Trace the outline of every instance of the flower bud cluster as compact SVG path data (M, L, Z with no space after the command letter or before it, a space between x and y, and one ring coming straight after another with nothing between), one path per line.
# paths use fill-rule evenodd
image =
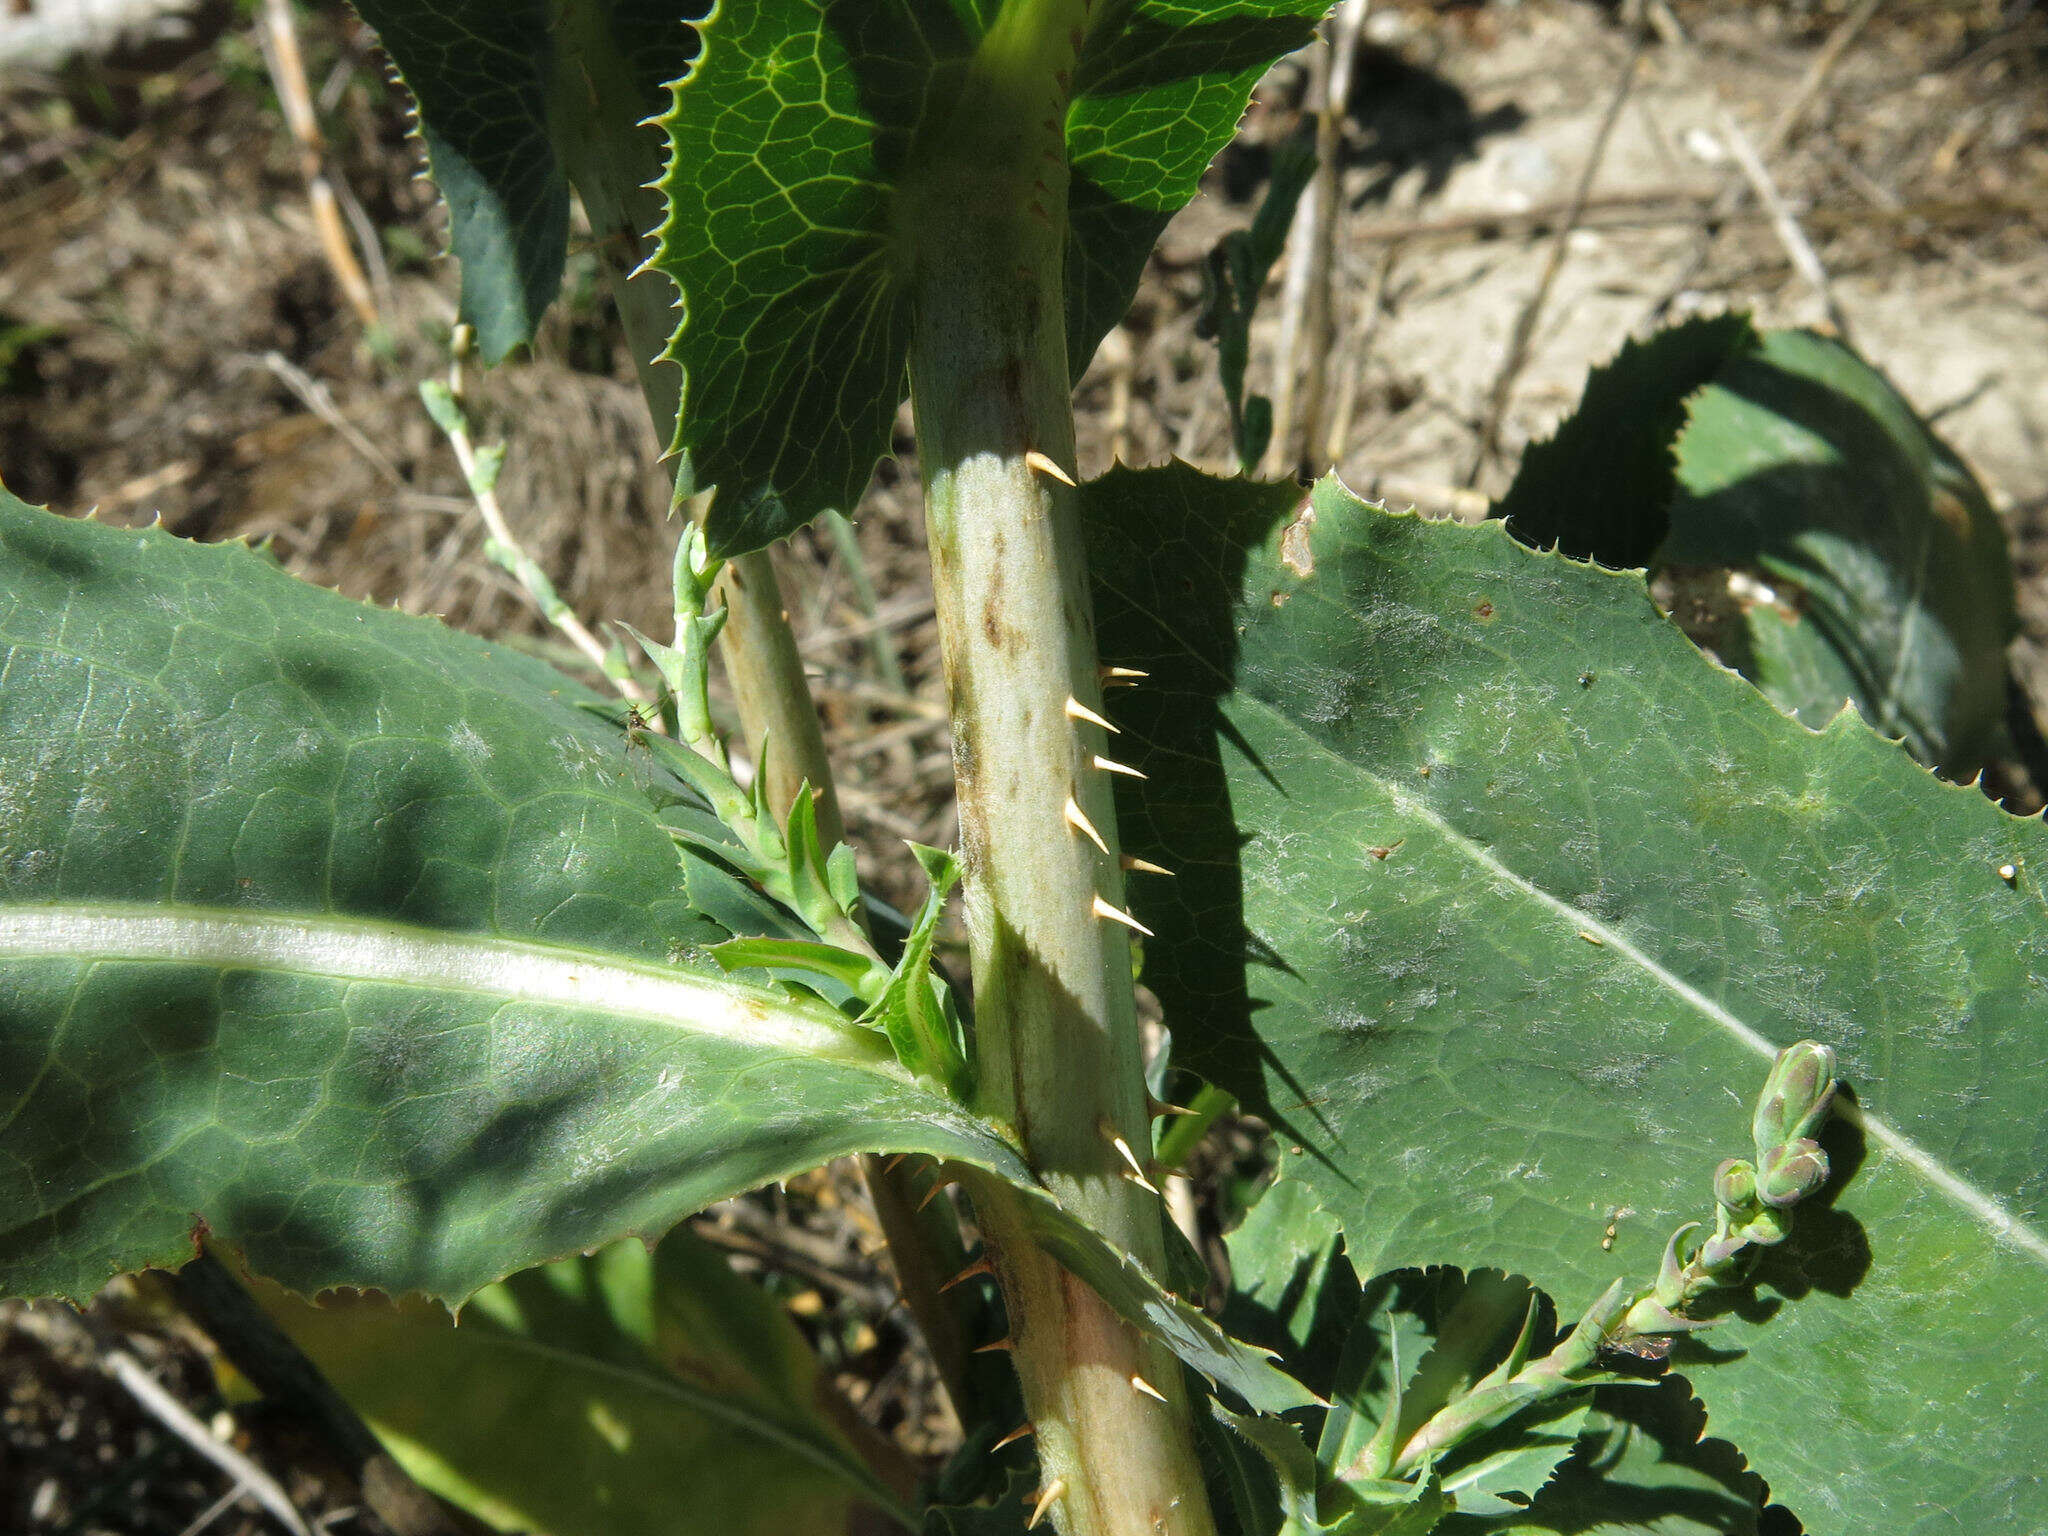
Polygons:
M1737 1283L1757 1249L1782 1243L1790 1232L1790 1209L1822 1188L1829 1175L1828 1157L1812 1137L1828 1115L1836 1088L1834 1051L1823 1045L1804 1040L1780 1052L1759 1098L1752 1123L1755 1160L1724 1160L1714 1177L1716 1208L1712 1232L1685 1256L1686 1241L1702 1224L1690 1223L1671 1234L1656 1282L1633 1303L1608 1338L1609 1348L1640 1339L1665 1338L1707 1325L1689 1309L1706 1292Z
M1618 1278L1547 1355L1530 1359L1534 1311L1504 1361L1423 1423L1398 1449L1392 1432L1400 1417L1398 1393L1384 1424L1347 1475L1375 1478L1412 1476L1451 1449L1536 1403L1605 1379L1601 1357L1613 1351L1658 1360L1669 1354L1673 1337L1708 1325L1691 1307L1706 1292L1739 1284L1755 1250L1781 1243L1789 1234L1790 1209L1822 1188L1829 1175L1828 1159L1813 1138L1827 1114L1836 1088L1833 1050L1809 1040L1779 1052L1752 1119L1756 1158L1725 1160L1714 1173L1715 1215L1711 1233L1687 1253L1688 1240L1704 1223L1691 1222L1671 1234L1655 1283L1641 1289Z

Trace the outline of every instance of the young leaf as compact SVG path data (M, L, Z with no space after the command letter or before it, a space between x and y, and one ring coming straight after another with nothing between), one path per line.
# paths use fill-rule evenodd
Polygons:
M2048 1494L2020 1469L2048 1453L2048 1357L2023 1305L2048 1276L2043 1106L2026 1069L2048 1045L2048 917L2036 871L2048 867L2048 832L1928 773L1851 717L1811 734L1693 649L1650 604L1640 579L1531 552L1502 533L1384 515L1330 482L1281 530L1274 488L1217 482L1180 468L1112 474L1088 487L1103 656L1151 675L1112 700L1143 780L1119 786L1126 847L1178 870L1178 879L1135 886L1147 966L1183 1059L1305 1148L1296 1170L1341 1221L1360 1269L1484 1261L1527 1275L1571 1313L1621 1275L1653 1275L1665 1234L1693 1216L1702 1180L1747 1134L1746 1103L1777 1045L1810 1035L1835 1047L1854 1099L1823 1134L1837 1181L1761 1266L1758 1298L1679 1356L1714 1416L1816 1536L1858 1528L1879 1510L1903 1533L1939 1529L1942 1509L1969 1508L2003 1529L2048 1524Z
M0 1167L0 1290L87 1296L117 1271L178 1262L202 1230L243 1249L252 1267L308 1292L338 1283L461 1298L506 1272L632 1232L658 1233L704 1203L855 1150L915 1150L1022 1175L1016 1156L956 1105L910 1081L879 1036L826 1007L725 978L704 952L761 908L736 874L675 844L650 802L687 796L626 738L578 706L585 692L545 667L418 618L368 608L299 582L250 551L58 518L0 495Z
M1882 735L1901 737L1915 756L1961 782L1973 777L1996 742L2005 707L2005 647L2017 629L2013 576L2003 528L1973 476L1879 372L1837 341L1807 332L1777 331L1766 336L1761 351L1734 362L1696 399L1678 448L1681 489L1661 558L1679 564L1759 567L1794 591L1795 609L1788 618L1760 603L1751 612L1757 683L1816 727L1849 700Z
M915 1076L941 1085L955 1098L965 1103L971 1095L972 1083L966 1055L966 1041L948 985L932 969L932 949L947 897L961 876L956 860L943 850L911 844L912 851L926 875L929 890L892 977L864 1021L878 1026L887 1034L899 1061Z
M1525 1281L1493 1271L1436 1271L1383 1276L1353 1296L1353 1325L1316 1455L1338 1479L1356 1478L1361 1454L1380 1436L1396 1452L1434 1414L1481 1381L1509 1352L1509 1346L1531 1321L1535 1294ZM1462 1514L1497 1514L1524 1505L1572 1450L1589 1411L1591 1391L1584 1390L1534 1405L1442 1457L1432 1469Z
M1691 318L1641 341L1627 340L1613 360L1591 372L1579 405L1550 438L1527 448L1510 489L1493 511L1522 542L1621 569L1646 567L1664 543L1677 484L1676 442L1685 426L1687 400L1736 360L1761 344L1746 314Z
M890 442L890 425L903 395L909 335L909 287L931 219L958 217L959 208L919 208L913 190L935 164L963 151L947 128L957 114L1019 114L1015 100L962 102L973 61L998 8L946 0L875 0L822 6L811 0L755 0L721 5L700 27L704 50L663 119L672 159L661 184L669 206L656 265L682 289L685 314L669 351L688 379L675 443L690 483L721 490L707 529L714 554L735 555L792 532L827 509L851 511ZM1016 97L1053 100L1054 118L986 123L990 138L1034 143L1043 125L1049 152L1072 168L1064 230L1069 357L1075 375L1127 306L1155 239L1234 128L1256 79L1276 58L1306 41L1327 0L1106 0L1043 82L1022 82ZM1025 200L1042 169L1034 147L1025 176L995 162L965 168L985 196ZM1067 25L1052 5L1028 25ZM1047 191L1046 218L1059 218L1059 198ZM1048 59L1068 42L1063 35L1041 49Z
M316 1307L266 1283L257 1290L266 1308L422 1484L499 1529L549 1531L555 1536L692 1536L711 1529L743 1536L845 1529L857 1506L894 1515L898 1527L915 1528L900 1494L882 1481L864 1455L862 1427L836 1424L821 1409L826 1387L815 1359L781 1306L683 1228L652 1250L633 1240L509 1277L472 1297L458 1326L441 1306L416 1299L395 1303L375 1294L331 1297Z
M868 956L818 941L742 937L714 946L709 953L729 972L757 969L809 986L837 1005L855 998L869 1002L885 988L889 973Z

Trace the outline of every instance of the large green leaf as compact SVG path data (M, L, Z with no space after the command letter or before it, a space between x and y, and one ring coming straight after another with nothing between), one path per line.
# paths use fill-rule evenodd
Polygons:
M1804 331L1768 332L1761 351L1735 360L1691 403L1689 423L1678 445L1681 494L1673 504L1661 559L1678 564L1760 567L1790 588L1796 607L1788 615L1760 603L1751 615L1758 684L1811 725L1820 725L1847 700L1885 735L1901 737L1918 758L1961 780L1974 776L1997 742L2006 700L2004 651L2017 627L2014 582L2003 528L1971 473L1879 372L1837 341Z
M656 263L682 289L685 311L670 352L688 378L676 439L690 482L721 488L709 531L719 553L739 553L792 531L828 509L851 510L888 445L890 424L902 398L911 320L909 289L930 221L906 215L902 194L955 110L967 67L998 8L984 0L752 0L721 5L702 26L704 50L664 119L673 154L662 184L670 206ZM1072 77L1064 134L1072 174L1065 263L1070 361L1077 376L1103 334L1123 315L1160 228L1194 194L1201 171L1232 133L1256 78L1276 57L1304 43L1326 0L1114 0L1093 21Z
M857 1504L894 1512L908 1529L916 1525L847 1432L820 1410L830 1393L815 1359L786 1315L760 1288L736 1275L719 1253L679 1228L652 1250L633 1240L511 1277L480 1292L463 1311L460 1326L437 1304L369 1295L333 1297L316 1306L264 1285L263 1303L417 1480L502 1530L543 1530L553 1536L693 1536L712 1529L738 1536L844 1531Z
M2036 1216L2048 1191L2048 1118L2032 1076L2048 1044L2048 832L1926 772L1849 716L1814 735L1695 651L1649 603L1640 579L1528 551L1493 523L1474 530L1382 514L1330 482L1281 530L1282 489L1214 482L1182 468L1114 474L1088 488L1104 659L1152 674L1114 701L1139 780L1119 800L1127 848L1179 872L1132 886L1137 911L1156 932L1145 958L1183 1060L1274 1121L1365 1272L1435 1264L1491 1264L1531 1277L1572 1316L1619 1272L1648 1277L1670 1229L1705 1212L1711 1169L1746 1146L1749 1102L1777 1046L1808 1035L1836 1046L1856 1101L1829 1130L1837 1184L1762 1267L1759 1299L1681 1355L1713 1417L1814 1532L1939 1530L1958 1508L2001 1530L2048 1526L2048 1492L2030 1470L2048 1450L2048 1351L2038 1327L2048 1248Z
M531 337L559 288L568 236L568 175L583 147L571 137L591 131L584 100L599 88L582 54L594 36L604 38L637 86L637 101L616 103L616 116L629 125L659 107L661 85L684 72L695 37L682 18L691 5L648 0L356 0L414 97L431 173L449 208L451 247L461 266L460 318L476 327L482 355L494 363Z
M181 1262L203 1231L242 1249L251 1267L305 1293L343 1284L460 1299L507 1273L630 1233L658 1234L701 1205L854 1151L913 1151L986 1169L1026 1189L1033 1230L1065 1263L1200 1369L1258 1404L1299 1401L1294 1384L1046 1198L1009 1142L897 1065L886 1038L819 1001L726 978L708 948L734 934L790 933L789 921L704 847L706 817L643 751L579 706L591 696L544 666L421 619L365 607L298 582L254 552L53 517L0 492L0 1294L89 1294L114 1272ZM681 846L664 823L681 813L698 828Z
M178 1261L202 1227L245 1249L252 1266L306 1291L343 1283L461 1297L506 1272L633 1231L658 1232L703 1203L857 1149L917 1150L1023 1173L1000 1139L896 1067L885 1039L829 1009L723 977L704 949L735 931L775 931L776 913L711 855L678 845L657 818L657 802L685 797L618 733L577 707L584 692L545 667L420 619L371 609L297 582L255 553L54 517L0 494L0 1177L0 1284L9 1293L87 1295L115 1271Z

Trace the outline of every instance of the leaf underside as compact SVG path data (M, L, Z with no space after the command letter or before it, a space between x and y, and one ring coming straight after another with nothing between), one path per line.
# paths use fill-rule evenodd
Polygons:
M709 1528L744 1536L847 1529L852 1505L893 1505L845 1434L820 1410L829 1395L817 1360L778 1301L733 1272L722 1254L680 1228L651 1251L633 1240L514 1276L472 1297L457 1327L444 1308L415 1299L395 1303L376 1295L330 1297L317 1307L262 1283L256 1290L267 1309L423 1485L500 1529L548 1531L554 1536L692 1536Z
M2048 930L2037 872L2048 869L2044 829L1927 774L1849 715L1813 735L1697 653L1648 602L1640 579L1528 551L1504 534L1385 515L1328 481L1315 492L1313 522L1277 529L1292 496L1174 469L1115 473L1087 488L1103 657L1152 674L1113 703L1145 781L1118 785L1126 847L1179 873L1133 886L1147 963L1182 1059L1274 1122L1300 1176L1342 1223L1359 1271L1481 1263L1527 1275L1571 1315L1619 1273L1649 1277L1671 1228L1709 1212L1712 1168L1747 1148L1747 1104L1775 1047L1808 1036L1834 1044L1859 1105L1828 1129L1836 1186L1760 1269L1758 1299L1679 1355L1714 1417L1817 1536L1851 1529L1881 1509L1901 1532L1940 1529L1939 1508L1970 1508L2013 1530L2048 1522L2032 1466L2048 1447L2048 1364L2030 1306L2048 1273L2038 1212L2048 1185L2048 1123L2026 1069L2048 1045Z
M2015 585L2004 531L1981 486L1884 376L1839 342L1806 331L1768 332L1759 351L1737 359L1694 399L1677 454L1680 486L1661 558L1675 564L1759 567L1787 590L1790 606L1751 605L1752 677L1782 706L1817 728L1848 700L1884 735L1902 738L1914 755L1954 779L1968 780L1983 766L1998 741L2006 703L2005 649L2017 628Z
M661 184L669 209L655 263L684 293L684 315L669 352L688 380L675 446L686 458L686 482L721 492L708 529L716 553L737 554L788 534L828 509L851 511L890 444L890 426L903 395L910 328L908 281L919 260L919 231L898 214L898 192L917 165L919 135L954 109L953 91L990 18L965 0L727 0L703 23L704 52L663 119L672 157ZM1234 129L1253 84L1274 59L1307 41L1324 0L1117 0L1095 21L1076 71L1065 129L1072 176L1066 261L1068 352L1076 376L1128 305L1154 240Z

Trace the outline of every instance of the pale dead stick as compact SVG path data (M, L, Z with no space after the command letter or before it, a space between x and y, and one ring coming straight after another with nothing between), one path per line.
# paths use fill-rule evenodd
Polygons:
M1310 60L1311 80L1309 109L1316 115L1317 171L1297 206L1288 237L1288 262L1281 293L1281 315L1275 352L1271 434L1263 462L1274 475L1288 470L1297 408L1297 382L1304 335L1311 357L1311 377L1302 383L1301 399L1311 415L1320 413L1320 403L1311 397L1323 387L1319 357L1328 340L1329 274L1340 185L1337 162L1342 146L1341 130L1356 50L1366 14L1365 0L1347 0L1330 21L1328 34L1318 42ZM1312 437L1305 437L1300 459L1310 458Z
M1760 154L1731 114L1717 99L1718 124L1733 156L1769 216L1774 232L1794 267L1814 290L1835 333L1846 342L1850 339L1847 320L1835 296L1829 276L1796 217L1780 193Z
M104 1367L138 1402L192 1449L221 1468L294 1536L314 1536L312 1531L296 1509L286 1492L268 1472L210 1431L207 1426L182 1405L126 1352L115 1348L104 1355Z
M376 301L350 242L335 192L324 166L325 147L314 110L290 0L265 0L258 32L259 44L287 121L300 150L301 169L307 185L314 224L325 259L343 295L363 325L372 328L381 323Z

